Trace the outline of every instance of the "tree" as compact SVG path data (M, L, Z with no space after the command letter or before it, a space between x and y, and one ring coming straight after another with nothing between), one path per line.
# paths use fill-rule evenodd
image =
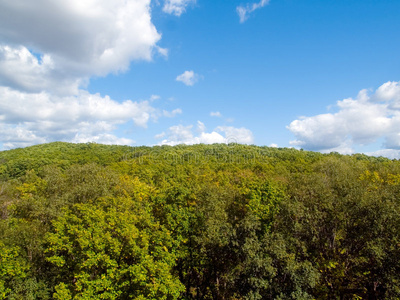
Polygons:
M48 246L47 250L48 260L59 268L58 282L54 296L57 299L71 298L78 299L177 299L184 288L177 278L172 275L171 270L175 263L175 255L171 246L172 242L169 232L153 220L146 207L147 204L132 198L120 198L105 198L97 200L96 203L86 203L76 204L54 222L54 231L47 235Z
M9 247L0 242L0 299L5 299L12 291L12 283L16 281L16 280L20 280L26 277L26 271L29 269L24 260L20 256L18 247Z
M310 262L320 275L319 283L310 290L312 295L318 299L377 299L396 299L400 296L398 287L400 267L396 259L400 257L399 243L400 237L400 203L395 195L384 186L384 181L377 172L361 172L366 164L352 161L344 163L344 159L328 159L317 165L313 173L293 176L289 184L289 198L281 204L281 209L273 231L282 235L291 249L302 261Z

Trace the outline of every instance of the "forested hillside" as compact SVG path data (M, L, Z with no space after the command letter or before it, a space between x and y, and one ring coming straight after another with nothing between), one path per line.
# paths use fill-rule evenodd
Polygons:
M400 161L361 155L344 156L336 153L326 154L295 150L230 144L148 147L108 146L96 144L71 144L59 142L0 152L0 299L326 299L400 299Z

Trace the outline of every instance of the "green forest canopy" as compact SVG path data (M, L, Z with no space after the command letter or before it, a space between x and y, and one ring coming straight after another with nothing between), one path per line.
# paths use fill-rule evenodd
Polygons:
M400 161L357 154L344 156L337 153L325 154L296 150L231 144L162 146L148 147L109 146L92 143L75 144L58 142L0 152L0 299L290 299L399 299L400 292Z

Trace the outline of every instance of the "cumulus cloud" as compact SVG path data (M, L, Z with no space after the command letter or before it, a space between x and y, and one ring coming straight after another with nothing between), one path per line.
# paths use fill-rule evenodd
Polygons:
M253 142L253 136L252 132L248 129L244 128L245 127L238 128L231 126L219 126L215 129L218 131L224 133L226 140L226 142L231 143L252 144Z
M125 100L121 103L113 100L109 96L102 97L98 94L93 94L80 90L78 95L74 96L61 97L52 95L46 92L26 94L7 87L0 87L0 134L3 148L12 148L58 140L77 142L94 141L109 144L132 144L134 140L116 137L113 133L119 125L130 122L135 126L146 128L149 121L155 121L161 116L172 117L181 111L177 109L171 112L159 110L152 106L148 100L140 101Z
M337 102L336 107L338 111L334 113L327 113L309 117L303 117L293 121L287 128L298 138L290 143L293 145L302 147L306 149L329 152L330 151L337 151L343 153L352 153L354 146L363 146L371 144L382 138L384 139L383 148L400 150L400 82L387 82L381 86L374 92L369 92L366 90L361 90L356 98L348 98Z
M250 14L256 10L265 6L268 4L269 4L270 0L262 0L256 3L248 4L245 6L238 6L236 9L237 12L239 16L240 22L240 23L244 23L248 18Z
M133 139L120 137L115 133L120 126L128 123L145 129L150 121L155 121L161 117L174 117L182 112L179 108L171 111L156 109L152 103L160 96L153 96L147 101L134 101L128 100L117 102L107 96L103 97L83 90L87 85L91 77L126 71L133 60L151 60L156 53L166 57L169 51L157 45L161 38L151 19L150 0L97 0L83 1L79 0L61 1L44 0L28 1L17 1L5 0L0 3L0 150L59 140L77 142L93 141L110 144L133 144ZM171 5L186 7L188 3L171 1Z
M35 57L26 47L20 46L15 48L0 45L0 85L12 87L15 89L31 92L51 91L57 94L65 95L70 94L77 94L79 86L85 85L86 79L67 74L55 68L54 60L48 55L43 55L39 58Z
M6 0L0 2L0 65L1 69L0 80L1 84L32 92L57 86L55 91L63 87L71 93L77 93L77 87L83 83L89 77L94 75L101 76L109 73L127 70L132 60L150 60L155 50L166 55L166 49L160 48L157 44L161 37L151 20L150 7L150 0L116 0L112 1L102 0L83 1L79 0L61 1L42 0L32 1L14 1ZM11 67L17 68L14 73Z
M192 4L196 2L196 0L165 0L163 8L163 11L169 14L174 14L175 16L179 16L186 11L186 7L190 4Z
M199 77L199 75L195 73L191 70L192 71L186 71L182 74L176 77L176 81L179 81L183 83L188 86L192 86L198 81Z
M164 132L155 137L164 138L159 144L162 145L170 145L185 144L189 145L203 143L203 144L224 143L236 143L251 144L253 141L253 135L251 131L245 128L238 128L227 126L219 126L211 132L206 132L206 126L199 120L197 124L198 135L193 135L193 125L183 126L185 125L178 125L170 127L166 133Z
M378 101L392 101L393 108L398 109L400 109L400 86L399 82L393 82L389 81L380 86L373 97L374 98Z
M84 143L93 142L102 144L119 145L131 145L135 143L135 141L131 139L125 138L120 138L115 136L115 135L107 133L103 133L96 135L81 133L81 132L76 134L76 135L72 141L74 143Z

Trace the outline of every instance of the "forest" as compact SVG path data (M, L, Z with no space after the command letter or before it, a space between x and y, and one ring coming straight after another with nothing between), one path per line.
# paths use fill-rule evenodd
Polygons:
M56 299L69 300L110 299L161 300L188 299L400 299L400 161L380 157L370 157L362 154L342 155L335 153L325 154L288 148L274 148L234 144L192 145L141 147L56 142L0 152L0 299Z

